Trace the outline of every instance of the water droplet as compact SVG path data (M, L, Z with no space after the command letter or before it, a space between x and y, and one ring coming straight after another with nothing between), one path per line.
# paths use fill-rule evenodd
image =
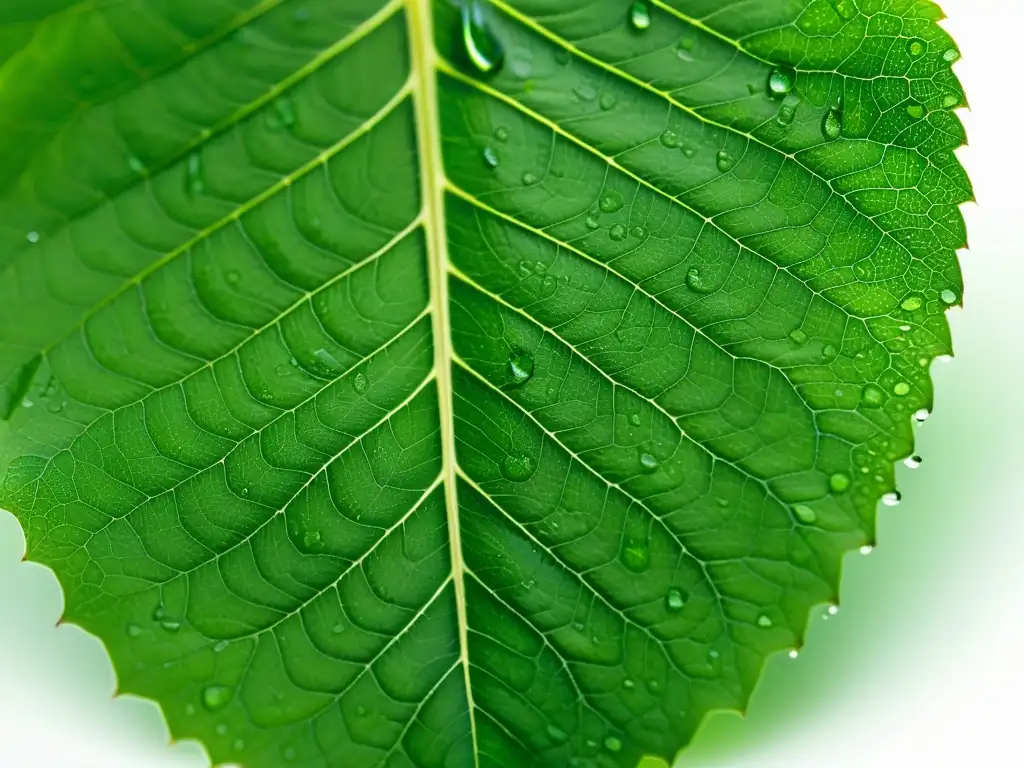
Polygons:
M593 101L597 97L597 92L595 88L589 84L584 83L577 86L573 89L573 93L582 101L587 102Z
M680 59L686 61L692 61L693 57L691 52L694 46L694 39L686 37L679 40L675 48L676 56Z
M957 300L957 296L955 292L949 289L944 289L940 294L940 298L942 302L948 305L954 304Z
M913 455L905 459L904 463L908 468L912 469L916 469L922 464L923 460L919 455Z
M712 288L702 277L698 268L694 266L687 271L686 278L686 285L692 290L699 293L707 293Z
M882 501L885 506L893 507L898 505L902 499L902 494L898 491L892 491L883 494Z
M171 634L176 634L180 630L181 624L179 621L168 619L160 622L160 625L163 630Z
M839 606L832 604L827 609L827 613L832 616L838 615L839 610Z
M223 736L227 735L229 729L226 723L221 723L215 726L215 731L218 735Z
M213 647L214 653L220 653L224 651L228 647L229 643L227 640L221 640Z
M369 385L369 381L366 375L359 371L352 380L352 387L355 393L361 396L367 392Z
M291 100L288 96L281 96L273 102L273 115L270 123L272 127L283 127L288 130L293 127L296 121L294 110Z
M362 717L366 716L367 712L366 707L362 705L358 705L356 709L357 714Z
M509 136L509 132L507 128L503 127L499 127L495 129L494 135L497 141L504 143L508 140Z
M512 351L509 357L507 366L509 377L509 385L515 387L523 385L533 376L535 364L534 359L531 354L523 350L516 349Z
M233 745L234 751L241 751L245 748L245 744L244 740L239 738L234 741Z
M772 619L768 616L763 614L758 617L757 622L758 626L762 628L770 628L774 625Z
M828 344L823 347L821 354L823 360L828 361L833 359L837 356L838 352L835 346Z
M642 31L649 29L651 22L651 18L650 9L644 0L637 0L631 4L629 9L628 18L630 26L635 30Z
M641 417L639 413L633 413L630 418L630 422L633 426L638 427L641 425Z
M684 608L685 604L685 596L682 590L675 588L670 588L665 599L667 609L671 612L678 612Z
M146 168L142 161L137 156L132 155L128 157L128 166L130 170L137 174L141 174L145 172Z
M910 385L906 382L899 382L893 386L893 390L894 394L898 396L904 396L910 393Z
M841 131L841 117L839 112L835 108L830 108L825 115L822 124L822 132L824 137L829 140L834 140L840 137Z
M716 166L720 172L724 173L729 171L736 166L736 159L728 152L724 148L716 153Z
M640 573L646 571L650 565L650 550L646 541L638 540L627 540L623 548L621 556L623 565L629 570L635 573Z
M485 147L482 154L484 162L487 166L493 169L497 167L499 163L497 156L492 147Z
M534 469L533 459L529 456L525 454L508 454L504 460L501 468L503 476L508 480L515 482L521 482L527 480L532 476Z
M922 423L928 419L930 415L930 411L926 408L922 408L914 413L914 418L918 423Z
M525 172L522 177L522 183L527 186L530 186L538 184L540 180L536 175L531 172Z
M808 339L807 333L800 329L796 329L789 334L790 340L800 347L805 344Z
M638 239L644 239L648 236L648 232L646 228L638 225L638 226L632 228L631 232L630 232L632 236Z
M631 690L635 688L635 683L632 679L628 678L623 681L623 687L628 690Z
M678 136L673 130L665 130L660 136L660 143L667 148L676 148L678 145Z
M961 96L956 94L946 94L943 98L941 103L944 108L951 109L959 106L961 101Z
M919 119L923 117L925 113L924 105L916 104L911 104L906 107L907 114L914 119Z
M612 94L603 94L599 102L599 105L602 110L607 111L613 109L617 103L617 98Z
M338 371L341 367L340 363L328 350L321 348L314 351L314 358L323 366L332 371Z
M927 47L925 42L918 38L911 38L907 44L907 52L912 57L919 57L925 53Z
M563 66L567 65L571 60L571 53L566 49L560 48L554 53L554 58L557 63Z
M297 753L294 748L289 746L290 747L285 747L282 753L284 759L289 762L295 759Z
M651 454L646 452L640 454L639 462L645 472L654 472L659 466L659 462L657 458Z
M203 176L201 155L196 152L190 154L186 162L186 192L191 196L202 194L205 188Z
M615 224L610 228L609 233L610 238L615 241L620 241L624 240L627 234L627 231L625 226L621 224Z
M796 75L792 69L786 68L775 68L770 74L768 80L768 88L770 93L776 97L783 97L792 91L795 84Z
M304 532L302 538L302 544L304 549L308 552L313 553L317 553L323 550L323 545L321 532L315 528Z
M920 296L912 295L905 298L901 304L902 308L907 311L915 311L923 306L923 300Z
M212 713L223 709L231 700L233 696L233 688L221 685L209 685L204 688L201 693L201 703L204 708Z
M598 219L594 216L590 214L585 221L587 227L592 230L597 229L599 225Z
M804 505L796 505L793 509L794 513L799 520L804 523L810 524L815 522L817 518L816 513L811 507Z
M599 207L602 212L607 213L613 213L618 211L624 206L624 200L619 192L612 190L603 195L599 201Z
M788 655L790 659L794 659L798 658L799 652L795 649L793 649L789 651Z
M126 629L127 633L130 637L138 637L142 632L142 628L135 624L128 624Z
M568 740L568 734L556 725L547 725L546 732L550 739L556 743L563 743Z
M870 545L863 545L859 550L862 555L870 555L874 548Z
M34 244L38 243L40 239L39 233L35 231L31 231L27 233L26 238L29 243Z
M681 146L681 150L685 158L692 158L696 153L696 149L692 147L688 146Z
M946 50L943 54L943 60L949 63L953 63L957 61L960 57L959 51L954 48L951 48Z
M883 406L885 398L884 393L879 387L873 385L866 385L862 392L861 401L864 406L873 408Z
M295 20L298 22L303 23L309 20L310 16L309 10L305 7L300 7L295 10L293 15Z
M482 3L473 0L462 5L462 40L465 51L469 59L479 72L483 74L491 74L501 67L504 60L504 51L501 45L486 25L484 16Z
M787 126L792 124L795 118L796 110L796 104L784 104L780 105L776 118L776 120L780 125Z
M660 684L658 680L654 679L649 679L647 682L647 689L653 693L656 693L660 688Z
M832 492L838 494L846 492L849 488L851 484L849 476L843 473L833 473L829 479L829 486Z
M607 736L604 741L604 745L607 750L614 753L621 751L623 745L620 738L613 736Z
M339 622L332 627L332 634L339 635L345 632L345 625Z

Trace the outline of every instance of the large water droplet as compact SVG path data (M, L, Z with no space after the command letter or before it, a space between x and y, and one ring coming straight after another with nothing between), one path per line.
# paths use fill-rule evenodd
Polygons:
M776 68L769 74L768 83L768 87L769 91L773 96L781 98L791 92L795 84L796 77L794 70L787 68Z
M832 492L837 494L846 492L850 488L851 482L849 476L843 473L833 473L829 479L829 486Z
M209 685L202 690L200 699L203 707L210 712L215 712L224 708L231 700L233 696L233 688L221 685Z
M647 542L640 540L627 540L622 550L621 559L624 566L629 570L635 573L640 573L646 571L650 565L650 550Z
M667 609L671 612L679 612L685 607L685 596L681 589L675 588L671 588L666 595L665 601Z
M917 295L911 295L902 300L901 307L907 311L915 311L923 306L923 299Z
M665 130L660 136L660 143L667 148L676 148L678 145L678 136L673 130Z
M645 452L640 454L639 462L644 472L654 472L659 466L659 461L654 455Z
M508 454L505 458L502 464L501 469L503 476L507 479L514 482L521 482L527 480L532 476L534 469L533 459L529 456L525 454Z
M955 292L949 289L943 289L940 294L940 298L942 302L948 305L954 304L957 300L957 296Z
M523 350L516 349L512 351L509 357L507 367L509 379L508 384L513 387L517 387L526 383L533 376L535 364L534 359L531 354Z
M928 419L930 415L930 411L926 408L922 408L914 413L914 418L918 423L922 423Z
M882 497L882 501L884 505L891 507L897 506L902 501L902 495L898 490L885 493Z
M822 132L824 137L829 140L834 140L840 137L841 131L841 117L838 110L832 108L827 111L824 117L822 124Z
M635 30L640 31L644 31L650 28L651 22L651 15L649 5L643 0L637 0L631 4L628 14L628 20L631 27Z
M599 200L599 207L602 212L607 213L614 213L621 209L624 205L624 201L620 193L613 190L603 194Z
M728 152L724 148L716 153L716 166L720 172L727 172L734 168L736 164L736 159Z
M806 505L796 505L793 509L794 513L799 520L804 523L810 524L815 522L817 518L816 512L810 507Z
M884 393L879 387L870 384L865 386L862 392L861 401L864 406L874 408L883 406L885 398Z
M913 455L904 460L904 465L911 469L916 469L922 464L923 460L920 455Z
M481 1L471 0L462 5L462 40L467 57L481 74L490 74L500 68L504 60L504 49L487 26Z
M352 380L352 385L353 389L357 395L361 395L365 394L369 387L369 381L365 374L358 372Z

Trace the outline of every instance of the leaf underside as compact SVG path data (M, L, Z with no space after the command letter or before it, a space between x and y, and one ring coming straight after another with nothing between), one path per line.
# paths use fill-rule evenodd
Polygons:
M743 708L768 654L800 646L810 608L837 599L841 555L873 541L876 502L894 490L893 462L912 453L912 415L931 408L930 362L951 350L944 310L963 295L955 251L966 243L959 207L972 190L952 151L963 143L955 48L924 0L503 0L460 6L444 0L127 0L103 3L50 0L0 10L0 466L4 502L25 526L29 557L53 568L66 594L66 617L103 639L125 691L157 700L176 738L200 738L215 761L268 766L633 766L644 753L671 759L710 709Z

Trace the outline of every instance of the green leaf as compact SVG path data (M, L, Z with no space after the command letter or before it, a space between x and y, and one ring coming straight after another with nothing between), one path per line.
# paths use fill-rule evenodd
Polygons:
M119 689L157 700L176 738L201 738L214 760L257 766L633 766L644 753L672 759L710 709L744 708L767 655L800 647L810 608L837 599L842 554L873 542L876 502L895 499L893 462L912 454L912 420L931 409L930 361L951 351L944 310L963 296L956 251L966 243L959 207L972 190L952 151L963 143L955 48L924 0L496 0L458 5L442 0L127 0L114 4L47 0L0 12L0 387L2 500L25 525L30 558L54 568L66 594L66 618L102 638L119 673Z

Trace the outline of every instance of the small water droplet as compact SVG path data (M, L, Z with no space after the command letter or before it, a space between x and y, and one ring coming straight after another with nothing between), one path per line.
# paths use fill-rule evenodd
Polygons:
M221 723L215 726L215 731L218 735L223 736L227 735L229 729L226 723Z
M855 0L829 0L830 4L838 15L845 20L849 20L853 18L857 15L858 9Z
M201 155L197 152L190 154L186 162L186 191L188 195L193 196L204 193L205 186L203 175L202 162Z
M309 10L304 6L296 9L293 15L296 22L304 23L309 20L310 16Z
M724 173L729 171L735 167L736 161L732 155L724 149L717 151L716 158L716 166L720 172Z
M799 520L804 523L810 524L815 522L817 518L816 512L810 507L806 505L796 505L793 509L794 513Z
M585 223L588 229L593 230L598 228L599 224L598 220L595 216L591 215L586 218Z
M313 553L317 553L323 550L323 545L321 532L315 528L304 532L302 538L302 544L304 549L308 552Z
M346 628L344 624L339 622L332 627L332 634L338 635L344 633Z
M793 649L789 651L788 655L790 659L794 659L798 658L799 652L795 649Z
M176 634L180 629L182 624L178 621L169 619L160 622L160 625L163 630L171 634Z
M922 464L923 460L919 455L913 455L904 460L904 465L911 469L916 469Z
M878 387L874 385L866 385L862 391L861 402L867 407L875 408L883 405L885 400L884 392Z
M540 180L536 175L531 172L525 172L522 177L522 183L527 186L532 186L538 184Z
M918 38L911 38L907 44L907 51L910 56L915 58L919 57L925 53L927 47L925 42Z
M650 565L650 550L646 541L638 540L627 540L622 550L621 559L624 566L629 570L635 573L640 573L646 571Z
M922 423L928 419L930 415L930 411L926 408L922 408L914 413L914 418L918 423Z
M915 311L923 306L923 300L920 296L912 295L905 298L901 304L902 308L907 311Z
M568 734L556 725L550 724L546 728L547 734L552 741L561 744L568 740Z
M821 355L823 360L828 361L832 360L838 355L838 351L834 345L828 344L823 347Z
M943 60L949 63L953 63L957 61L960 57L959 51L954 48L951 48L946 50L943 54Z
M337 359L327 350L321 347L314 352L314 358L323 366L332 371L336 371L340 369L341 365Z
M630 232L632 236L638 239L644 239L648 236L648 232L646 228L638 225L638 226L632 228Z
M832 492L838 494L846 492L849 488L851 484L849 476L843 473L833 473L829 479L829 486Z
M631 678L626 678L623 682L623 687L628 690L631 690L635 688L635 683Z
M961 96L956 94L948 94L943 97L941 104L942 103L943 108L951 109L959 106L961 102Z
M808 339L807 333L800 329L796 329L789 334L790 340L800 347L805 344Z
M35 231L31 231L27 233L26 238L29 243L34 244L38 243L40 239L39 233Z
M497 168L499 163L498 158L492 147L485 147L482 153L483 159L485 164L492 169Z
M233 745L234 751L241 751L245 748L245 744L244 740L239 738L234 741Z
M914 119L919 119L924 116L925 112L923 105L919 104L909 104L906 108L907 114Z
M633 426L638 427L641 425L641 416L637 413L633 413L630 418L630 422Z
M529 353L521 349L517 349L512 351L508 359L507 368L509 379L509 385L513 387L517 387L526 383L533 376L535 364L533 356Z
M870 545L863 545L859 550L862 555L870 555L874 548Z
M834 140L840 137L841 131L841 117L839 112L834 108L830 108L825 115L822 124L822 132L824 137L829 140Z
M674 588L669 589L666 595L665 601L667 609L671 612L679 612L685 607L685 596L682 590L672 587Z
M355 393L361 396L367 392L369 385L369 381L365 374L358 372L352 380L352 386Z
M679 143L677 134L671 130L665 130L660 136L660 143L667 148L677 148Z
M627 231L625 226L621 224L615 224L610 228L609 233L610 238L615 241L620 241L624 240L627 234Z
M497 141L503 143L507 142L509 136L509 132L507 128L503 127L499 127L495 129L494 135Z
M711 287L703 278L698 268L695 266L688 269L686 276L686 285L692 290L698 293L707 293Z
M601 96L599 103L599 105L602 110L607 111L613 109L617 103L617 98L612 94L608 93Z
M504 61L504 49L486 25L482 3L475 0L463 3L462 10L462 40L466 56L481 74L491 74L500 68Z
M142 628L135 624L128 624L126 629L127 633L130 637L138 637L142 632Z
M776 118L776 120L780 125L787 126L791 125L795 119L796 109L796 104L791 104L783 103L779 108Z
M290 747L285 747L282 753L284 759L289 762L295 759L297 753L294 748L289 746Z
M898 396L904 396L910 393L910 385L906 382L899 382L894 385L893 390L894 394Z
M637 0L631 4L629 9L628 18L630 26L635 30L640 31L644 31L650 28L651 24L651 13L647 3L643 0Z
M694 46L694 39L687 37L685 37L679 40L675 48L676 56L683 61L692 61L693 57L691 52Z
M128 166L131 171L137 174L141 174L145 172L146 169L144 164L137 156L132 155L128 157Z
M501 469L504 477L508 480L515 482L521 482L527 480L532 476L534 469L533 459L529 456L525 454L508 454L503 461Z
M563 66L567 65L571 60L571 52L564 48L558 48L554 55L555 62Z
M227 640L221 640L213 647L214 653L220 653L224 651L228 647L229 643Z
M587 102L593 101L597 94L596 89L588 83L584 83L577 86L573 89L573 93L582 101Z
M613 736L607 736L604 741L604 745L607 750L614 753L621 751L623 745L620 738Z
M828 606L827 611L828 615L833 616L837 615L839 611L839 606L833 604L833 605Z
M659 466L659 462L657 458L651 454L646 452L640 454L639 462L645 472L654 472Z
M954 304L957 300L957 296L955 292L949 289L944 289L940 294L940 298L942 302L948 305Z
M898 505L902 499L902 494L898 491L892 491L883 494L882 501L885 506L893 507Z
M757 622L758 626L762 628L771 628L773 625L773 620L768 616L763 614L758 617Z
M613 190L603 194L599 200L599 207L602 212L607 213L613 213L618 211L623 207L624 203L622 195L616 191Z
M791 92L795 84L796 76L795 71L789 68L776 68L769 74L768 83L768 87L769 91L773 96L781 98Z
M230 686L216 685L209 685L202 690L200 700L203 707L210 712L215 712L223 709L231 700L233 696L233 690Z

